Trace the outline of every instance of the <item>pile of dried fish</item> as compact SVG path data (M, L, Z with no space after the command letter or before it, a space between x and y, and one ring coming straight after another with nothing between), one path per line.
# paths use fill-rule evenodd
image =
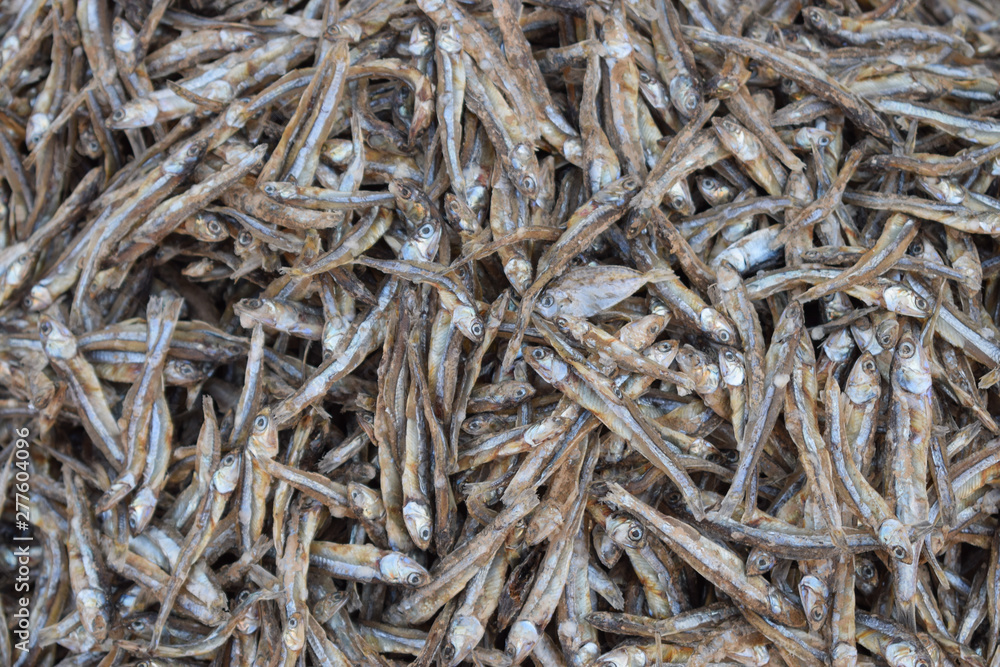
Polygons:
M303 0L10 0L0 5L0 533L0 665L490 665L642 667L653 664L1000 666L1000 429L992 413L1000 380L1000 117L1000 8L978 0L848 0L804 7L799 0L491 0Z

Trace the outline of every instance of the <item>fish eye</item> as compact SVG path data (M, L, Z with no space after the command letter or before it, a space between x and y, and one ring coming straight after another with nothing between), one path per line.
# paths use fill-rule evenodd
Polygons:
M698 104L697 98L692 95L687 97L684 103L685 108L691 111L697 108Z
M435 229L433 225L428 223L418 229L418 234L423 238L430 238L434 233Z
M265 185L264 184L263 189L264 193L269 196L273 196L277 193L277 188L273 183L269 183Z
M477 337L481 336L483 333L483 326L478 322L476 322L471 325L470 330L473 335Z
M126 113L123 109L119 108L114 111L112 115L112 119L117 122L123 121L126 117Z
M768 568L770 563L768 557L761 555L757 560L757 567L762 570Z
M899 348L900 355L904 358L908 358L912 357L915 351L915 346L911 343L907 341L901 344Z
M637 525L633 525L628 531L627 535L630 540L637 542L641 540L643 536L643 529Z
M629 176L621 184L625 189L632 190L639 188L640 183L638 178L634 176Z
M51 322L47 321L43 321L39 327L40 332L44 335L50 334L53 328Z
M550 294L545 294L540 301L540 305L545 308L551 308L555 303L555 298Z
M416 586L420 584L422 579L419 573L414 572L408 575L407 580L410 585Z
M876 364L870 359L863 362L862 367L866 372L874 372L876 369Z
M24 254L20 256L16 259L17 264L18 263L25 263L29 260L29 256L28 254Z
M456 651L454 647L450 644L446 644L441 650L442 655L446 660L450 661L454 656Z
M734 463L738 461L739 457L739 452L736 450L727 450L725 455L728 463Z
M620 399L624 397L619 387L615 386L613 388L613 393L616 397Z
M667 499L668 503L674 504L678 504L682 499L681 493L674 491L667 495Z
M870 579L874 578L875 573L874 569L872 565L866 563L859 569L864 579Z
M238 594L237 598L238 602L242 602L246 600L249 596L250 594L248 590L243 590Z
M254 298L247 300L245 304L247 308L254 309L258 309L262 307L263 303L260 299Z
M884 333L880 338L880 342L884 348L885 347L891 344L892 340L892 336L888 333Z
M239 235L237 240L240 245L247 246L251 244L253 240L252 235L248 232L244 230Z
M540 360L546 358L546 351L541 348L536 348L531 353L533 358Z
M736 358L734 353L730 350L725 350L723 357L724 355L724 357L727 361L735 363L736 362Z
M522 398L527 394L527 390L526 389L522 387L523 388L519 388L514 392L516 398Z
M833 293L822 296L822 300L828 303L832 302L836 298L836 294L834 293Z
M918 309L922 310L926 310L928 306L927 302L924 298L920 297L916 297L914 300L914 304Z
M210 220L207 224L208 230L214 235L221 234L222 230L221 224L216 220Z
M830 142L829 136L821 135L816 142L819 146L823 147L827 146Z
M257 432L262 432L268 427L269 421L268 417L264 415L258 415L254 422L254 427Z
M533 177L529 176L525 176L521 181L523 189L530 191L534 191L536 187L536 183Z
M223 467L228 467L234 465L235 461L235 458L233 454L229 454L224 458L223 458L221 463Z
M147 626L146 622L142 619L136 619L130 623L130 629L134 632L142 632Z
M639 80L643 83L647 83L650 81L650 77L646 72L642 71L640 71L639 76Z
M717 335L718 339L723 343L727 343L730 341L731 337L730 333L725 330L720 330Z
M408 186L402 185L398 186L399 195L406 199L411 199L413 196L413 192Z
M420 538L423 540L429 540L431 536L431 532L429 528L425 527L420 530Z
M906 550L902 546L896 545L898 546L893 547L893 553L896 558L900 560L904 559L906 556Z
M298 624L298 619L294 616L293 616L288 619L288 626L291 630L292 629L296 628Z
M916 241L911 245L910 250L911 254L916 255L921 255L924 251L924 247L922 241Z
M824 616L824 611L820 608L814 608L811 613L813 620L817 622L822 620Z
M563 329L567 329L569 324L567 319L563 317L559 317L556 322L558 328Z

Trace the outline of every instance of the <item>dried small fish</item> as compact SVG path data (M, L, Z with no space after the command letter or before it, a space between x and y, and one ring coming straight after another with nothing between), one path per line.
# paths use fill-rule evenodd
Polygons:
M15 0L0 5L0 416L0 498L8 498L0 571L18 590L0 597L0 663L15 665L283 665L463 665L573 667L689 665L1000 665L1000 453L995 398L1000 376L1000 164L1000 10L995 3L954 0L741 3L728 0L553 1L349 0L344 2Z

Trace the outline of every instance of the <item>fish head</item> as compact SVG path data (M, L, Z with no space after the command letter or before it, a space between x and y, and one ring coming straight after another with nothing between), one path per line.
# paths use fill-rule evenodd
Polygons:
M133 535L140 535L152 519L157 503L157 497L150 488L143 486L135 494L129 505L128 514L128 520L130 529Z
M880 524L877 536L879 543L897 560L907 564L912 563L913 555L913 548L908 537L906 529L898 519L887 519Z
M880 580L879 573L873 561L866 557L855 556L855 585L859 591L866 595L872 594L878 587Z
M929 667L927 661L922 657L914 644L905 640L898 639L889 643L884 650L884 657L887 663L892 667Z
M235 488L239 480L241 464L241 457L235 452L230 451L220 462L219 467L213 475L212 480L212 485L217 491L223 495L231 494Z
M912 329L907 329L900 338L899 342L896 347L893 362L893 380L901 387L910 393L919 394L926 392L931 388L932 380L928 358L917 336Z
M891 316L880 320L875 327L875 337L883 351L893 349L898 341L901 330L899 322L894 316Z
M933 198L943 203L958 205L964 201L966 196L966 191L961 185L952 179L927 176L918 176L917 181L918 186Z
M881 393L881 376L874 357L870 352L864 352L854 365L848 377L844 392L853 403L861 405L878 399Z
M410 535L419 548L425 549L429 546L432 535L432 521L427 507L421 503L412 501L405 504L402 511L404 523Z
M51 124L52 119L49 114L43 113L34 113L29 118L25 128L26 144L29 150L33 150L44 137L48 131Z
M347 488L349 501L359 514L368 520L379 521L385 516L385 511L384 506L377 492L370 488L357 482L350 481Z
M511 626L504 652L505 656L510 660L512 665L516 665L523 661L530 653L539 640L539 631L532 622L525 620L518 620Z
M159 112L157 104L149 98L137 98L128 102L114 111L106 123L110 129L119 130L147 127L155 123Z
M840 18L831 12L817 7L809 7L802 10L803 17L808 25L820 32L830 32L840 29L841 23Z
M733 348L724 347L719 350L719 368L722 380L729 386L740 386L744 384L746 377L744 358L742 354Z
M828 586L819 578L813 575L805 575L798 584L799 593L809 626L814 632L818 631L825 621L828 613L828 600L830 592Z
M556 356L555 352L550 348L530 346L526 348L525 358L542 379L551 384L562 381L569 376L569 369L567 364Z
M452 317L452 321L461 332L468 338L474 342L478 343L482 342L484 333L484 326L482 321L475 309L469 306L463 304L455 307Z
M429 581L429 575L426 569L421 566L412 559L398 552L391 552L380 558L378 564L379 570L386 582L414 588L424 585Z
M80 615L81 623L86 629L97 641L102 642L107 639L110 622L108 600L102 591L92 588L85 588L76 595L76 605Z
M854 321L850 326L851 333L860 349L868 351L873 355L879 354L882 350L877 341L872 323L868 316L864 316Z
M696 85L692 77L686 74L677 74L668 83L668 88L670 100L678 111L685 116L692 116L697 110L701 102L701 98Z
M749 554L745 564L745 570L747 575L761 575L770 571L777 563L777 557L773 554L754 547Z
M445 667L454 667L463 661L481 639L485 632L485 628L478 619L470 615L462 615L454 617L448 635L441 649L441 654L444 659Z
M223 29L216 33L222 45L226 50L231 51L244 50L259 47L263 42L263 38L255 33L250 31L243 30Z
M279 446L277 426L271 416L271 411L270 407L264 407L257 415L252 424L248 442L251 452L254 456L272 458L277 455Z
M712 205L716 206L726 202L731 198L732 194L731 189L716 177L710 176L701 176L696 179L696 185L704 198Z
M16 247L16 252L12 253L13 257L10 263L6 266L0 279L0 303L4 303L14 291L22 286L30 275L37 255L35 251L30 250L26 244L22 242L11 248L13 251Z
M67 360L75 357L78 351L76 338L64 324L44 314L39 320L39 332L45 354L51 358L63 360Z
M205 242L212 243L223 241L229 236L228 231L225 226L216 215L210 212L203 211L198 213L189 220L189 224L186 226L197 239Z
M624 646L615 649L598 657L596 663L597 667L645 667L648 661L645 652L641 650L638 646Z
M551 320L555 319L559 309L558 300L552 290L546 290L541 295L534 305L535 310L545 318Z
M931 313L931 305L924 298L908 287L899 284L886 287L883 291L882 296L887 309L900 315L918 318L925 318Z
M645 351L645 355L655 362L666 368L669 367L680 352L680 345L678 341L671 339L655 343Z
M304 648L305 644L305 638L306 622L301 612L296 611L289 614L282 635L282 642L289 651L298 652Z
M852 354L856 346L848 328L845 327L830 334L823 342L821 346L826 356L833 361L840 362L846 361Z
M628 548L642 548L646 543L646 534L645 529L639 521L630 516L623 514L615 514L607 519L605 528L608 536L618 544Z
M762 667L770 662L770 655L767 647L761 644L753 644L755 645L743 646L727 652L727 656L731 657L739 663L748 667Z
M259 608L259 604L253 604L242 616L237 623L236 629L240 634L247 635L254 634L258 629L261 621ZM250 596L250 590L244 589L237 594L236 601L238 605L243 605Z
M461 35L452 22L442 22L437 29L436 39L437 47L443 51L450 54L460 54L463 48Z

